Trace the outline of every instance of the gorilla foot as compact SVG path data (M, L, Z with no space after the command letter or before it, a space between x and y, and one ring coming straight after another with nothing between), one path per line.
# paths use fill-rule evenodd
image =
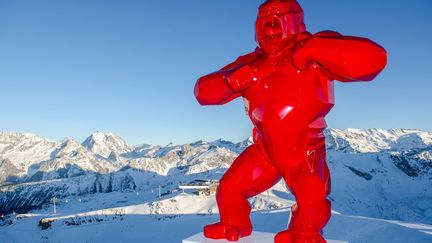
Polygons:
M286 231L279 232L275 237L275 243L326 243L325 239L324 239L320 233L309 233L311 232L304 233L294 232L291 230L284 230Z
M240 238L248 236L252 233L252 229L250 226L248 227L241 228L241 227L225 225L219 222L214 224L208 225L204 227L204 236L208 238L215 239L226 239L229 241L238 241L239 239Z

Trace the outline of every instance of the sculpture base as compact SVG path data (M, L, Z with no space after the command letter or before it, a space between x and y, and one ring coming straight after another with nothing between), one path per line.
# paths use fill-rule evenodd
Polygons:
M274 238L275 234L270 233L258 232L254 231L251 236L246 237L242 238L238 241L236 242L241 243L265 243L274 242ZM183 240L183 243L232 243L232 241L222 240L218 240L208 239L204 237L203 233L199 233L195 235ZM348 241L331 240L327 240L326 239L327 243L348 243Z

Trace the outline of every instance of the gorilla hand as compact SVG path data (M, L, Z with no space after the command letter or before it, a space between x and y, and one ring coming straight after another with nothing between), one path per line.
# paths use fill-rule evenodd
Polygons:
M264 68L258 68L247 64L237 69L227 77L227 82L234 92L240 92L245 90L257 84L261 80L266 78L273 73L275 69L272 65Z

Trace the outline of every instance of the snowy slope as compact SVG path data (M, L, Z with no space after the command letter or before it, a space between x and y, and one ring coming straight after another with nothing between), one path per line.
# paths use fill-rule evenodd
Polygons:
M5 219L4 226L0 227L0 242L64 242L149 242L179 242L183 239L200 232L203 226L218 220L214 197L200 197L190 194L174 194L157 199L152 194L120 193L112 193L94 197L88 196L78 201L70 197L68 203L62 202L58 208L59 214L54 216L49 214L49 208L33 212L33 214L19 215ZM334 211L332 217L324 232L325 237L330 239L345 240L352 243L367 242L412 242L421 243L432 242L432 225L409 223L356 216L343 215ZM279 209L265 210L260 207L255 207L252 219L255 230L275 233L284 229L289 219L289 206L293 203L289 200L273 198L280 203ZM50 226L43 231L38 224L41 219L51 220ZM96 210L92 208L106 201L105 209ZM258 197L275 197L270 191ZM111 208L110 204L125 205ZM178 214L179 210L184 213Z
M80 226L68 226L60 222L54 224L53 229L42 231L37 226L37 219L24 220L17 225L8 228L0 229L0 241L9 243L34 242L84 243L86 242L99 243L122 242L140 242L153 243L180 242L184 239L201 231L202 226L217 221L217 216L211 216L183 215L175 217L159 217L136 215L124 215L111 218L107 221L96 222L86 218L87 224ZM326 238L349 241L351 243L380 243L384 242L401 243L427 243L432 241L432 225L408 224L403 222L382 220L355 216L333 215L333 216L324 232ZM262 212L253 214L255 230L275 233L285 228L288 217L288 212Z

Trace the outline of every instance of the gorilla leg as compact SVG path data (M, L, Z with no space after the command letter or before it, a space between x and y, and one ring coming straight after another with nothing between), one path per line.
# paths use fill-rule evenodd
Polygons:
M292 218L288 230L280 233L275 238L276 243L303 242L315 242L320 243L324 241L320 233L321 229L325 226L329 219L330 215L330 203L326 198L330 191L329 174L325 159L325 140L322 131L316 131L309 127L311 119L306 118L306 113L295 104L282 103L274 102L265 104L265 107L256 107L252 114L257 126L260 145L266 153L269 159L281 172L289 188L296 198L297 202L292 209Z
M323 141L320 146L312 147L306 151L306 160L291 171L287 171L285 177L289 177L290 182L289 186L296 199L296 203L292 208L292 216L289 225L288 230L279 233L275 238L275 242L279 243L294 242L312 242L321 243L325 241L321 234L321 230L327 223L330 217L331 211L331 204L327 197L330 192L330 177L325 158L325 146Z
M253 144L246 149L234 162L222 178L216 195L220 216L220 222L215 224L204 226L204 234L207 238L220 239L226 239L235 241L242 237L250 235L252 231L252 225L250 219L250 214L251 208L247 199L260 193L268 189L281 179L281 175L277 169L265 158L257 145Z

